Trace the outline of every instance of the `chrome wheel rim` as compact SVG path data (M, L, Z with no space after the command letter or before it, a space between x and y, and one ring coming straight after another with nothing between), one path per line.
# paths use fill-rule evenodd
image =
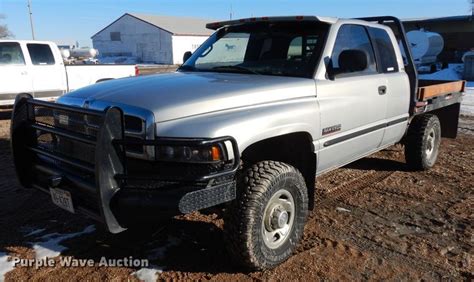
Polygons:
M429 132L427 138L427 143L425 151L427 158L431 158L435 148L436 136L435 130L432 128Z
M276 249L285 243L289 237L294 223L295 213L295 204L294 199L290 192L282 189L276 192L271 198L265 207L262 224L263 239L266 246L271 249Z

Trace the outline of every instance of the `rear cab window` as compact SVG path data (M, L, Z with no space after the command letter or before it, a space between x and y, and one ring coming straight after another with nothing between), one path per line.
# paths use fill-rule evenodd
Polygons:
M49 45L45 44L27 44L27 48L31 58L33 66L34 65L53 65L55 64L55 60L53 54Z
M19 43L15 42L2 42L4 43L0 43L0 65L25 65L25 62L23 54Z
M380 69L382 73L387 73L398 72L399 68L395 51L392 41L389 35L386 30L379 28L368 28L375 48L378 53L378 59Z
M319 40L317 36L308 35L304 36L295 37L291 42L289 46L288 53L288 60L303 61L309 60L312 56L317 46L318 40Z

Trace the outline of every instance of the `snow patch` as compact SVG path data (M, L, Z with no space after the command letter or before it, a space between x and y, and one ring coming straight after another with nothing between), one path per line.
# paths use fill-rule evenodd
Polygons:
M151 267L144 268L132 273L133 276L142 281L148 282L157 281L158 274L162 273L163 271L162 269L156 266L152 265L149 266Z
M9 262L9 257L6 253L2 252L0 252L0 281L3 282L5 279L4 275L8 272L14 269L14 264L12 259L11 258Z
M336 210L340 212L345 212L349 213L352 212L348 209L343 208L341 207L337 207Z
M463 101L461 105L461 114L474 116L474 88L467 88L465 95L463 98ZM474 82L469 82L472 84L474 84Z
M419 76L420 79L427 80L444 80L449 81L462 80L463 65L457 64L450 64L448 68L432 74L423 74Z
M147 282L152 281L157 281L157 275L163 272L163 267L155 265L151 265L148 267L142 268L131 274L139 279ZM156 260L163 259L168 248L179 245L181 239L169 236L167 240L167 244L163 246L152 249L148 252L147 258L150 260Z
M57 257L65 250L68 249L64 246L60 245L61 242L68 239L91 233L95 231L95 227L92 225L84 229L83 231L75 233L65 234L53 233L44 236L40 238L47 241L33 243L33 248L35 252L35 258L39 260L41 259Z

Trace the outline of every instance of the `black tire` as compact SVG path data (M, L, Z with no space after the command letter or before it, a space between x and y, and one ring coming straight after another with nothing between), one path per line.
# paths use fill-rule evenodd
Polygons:
M414 170L427 170L434 166L438 156L441 139L441 125L437 115L426 114L414 118L409 127L405 145L405 158L408 166Z
M228 249L235 260L249 270L261 270L275 267L289 258L294 251L302 236L308 212L308 191L303 177L297 169L287 164L274 161L262 161L243 171L239 178L237 199L232 203L226 212L224 227ZM292 200L294 208L292 211L289 204ZM269 235L273 232L277 232L274 236ZM284 212L288 215L285 221ZM267 221L263 222L265 217Z

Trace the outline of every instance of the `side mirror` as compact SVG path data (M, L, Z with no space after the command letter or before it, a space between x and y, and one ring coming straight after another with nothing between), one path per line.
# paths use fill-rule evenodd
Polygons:
M183 58L183 64L192 56L192 52L188 51L184 53Z
M326 57L324 58L324 62L326 69L326 75L329 80L334 81L335 79L335 73L332 60L330 57Z

